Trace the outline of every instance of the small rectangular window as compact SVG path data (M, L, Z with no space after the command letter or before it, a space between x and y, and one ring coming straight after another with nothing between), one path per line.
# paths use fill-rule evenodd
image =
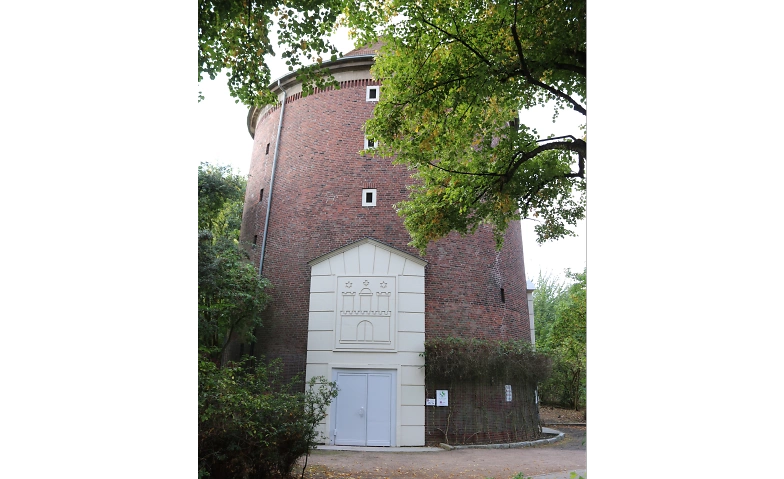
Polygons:
M264 190L262 187L260 190L259 198L259 202L261 202L263 199L263 194Z
M362 189L362 206L376 206L377 193L377 189Z
M504 288L502 288L500 289L501 297L501 302L504 303L505 303L505 293Z
M254 248L257 244L258 235L254 235L253 244Z
M267 143L266 147L266 151L265 154L267 155L269 154L270 144L271 143Z
M378 86L368 86L367 88L366 97L366 101L371 101L375 102L378 101L379 97L380 87Z
M365 135L364 142L364 149L372 149L376 148L377 144L376 140L375 139L371 139L366 136Z

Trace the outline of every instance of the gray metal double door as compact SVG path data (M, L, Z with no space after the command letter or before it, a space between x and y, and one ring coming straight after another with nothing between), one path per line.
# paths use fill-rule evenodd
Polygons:
M396 371L345 370L334 372L339 390L338 396L335 401L335 413L334 444L339 445L368 446L392 446L394 441L396 377Z

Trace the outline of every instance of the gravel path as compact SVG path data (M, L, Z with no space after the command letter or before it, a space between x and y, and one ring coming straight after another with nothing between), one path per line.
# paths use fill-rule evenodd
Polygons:
M563 471L587 469L586 427L553 426L566 434L564 440L549 445L514 449L458 449L450 451L426 452L390 452L314 451L309 458L305 477L311 479L343 478L360 479L404 478L482 478L509 479L521 472L527 477Z

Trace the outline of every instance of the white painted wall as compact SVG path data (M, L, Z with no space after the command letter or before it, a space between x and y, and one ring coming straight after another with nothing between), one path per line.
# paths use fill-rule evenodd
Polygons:
M395 390L396 419L395 430L396 446L423 446L425 409L424 360L420 355L424 350L425 324L424 278L426 262L371 239L363 239L311 261L311 280L306 377L321 376L333 378L333 369L397 370ZM359 305L359 294L363 295L363 305L367 305L368 292L372 294L369 310L347 308L346 294L354 298L354 304ZM331 411L321 429L327 444L332 442ZM351 328L356 328L363 321L362 333L355 334ZM364 335L372 328L374 336L370 339ZM388 307L384 296L390 292ZM389 335L379 334L389 327Z

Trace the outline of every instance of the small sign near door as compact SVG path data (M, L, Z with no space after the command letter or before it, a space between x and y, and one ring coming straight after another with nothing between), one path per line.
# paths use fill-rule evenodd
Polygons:
M512 389L511 385L505 385L505 388L506 402L511 402L512 400Z
M427 400L426 398L426 406L434 406L436 405L436 401L437 400L428 398Z
M448 391L446 390L437 390L436 393L436 398L437 406L448 406Z

